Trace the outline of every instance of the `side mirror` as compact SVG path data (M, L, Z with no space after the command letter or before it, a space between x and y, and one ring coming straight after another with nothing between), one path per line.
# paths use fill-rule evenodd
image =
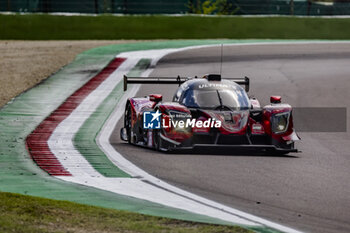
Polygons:
M162 101L162 95L160 94L150 94L149 97L150 101L158 102Z
M273 104L281 103L281 96L271 96L270 99L270 103Z

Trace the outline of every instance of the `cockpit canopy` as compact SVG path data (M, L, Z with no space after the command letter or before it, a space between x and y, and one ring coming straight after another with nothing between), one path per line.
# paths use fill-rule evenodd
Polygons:
M174 96L173 101L178 102L183 105L189 108L199 108L210 109L227 108L235 110L245 110L250 108L250 102L248 97L244 89L239 85L234 82L229 80L213 81L209 81L206 79L194 79L186 82L181 85L176 92Z

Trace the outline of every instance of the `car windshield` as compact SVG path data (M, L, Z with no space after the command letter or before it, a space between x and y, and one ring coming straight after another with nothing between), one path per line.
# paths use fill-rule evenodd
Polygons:
M227 107L233 109L249 109L249 101L247 96L244 90L230 89L210 89L204 90L188 89L184 94L184 96L181 102L184 105L191 108L210 108L210 109L222 107Z

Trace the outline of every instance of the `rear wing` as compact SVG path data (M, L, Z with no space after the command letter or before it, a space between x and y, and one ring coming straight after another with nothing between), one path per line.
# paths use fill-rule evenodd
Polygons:
M179 77L181 76L173 77L127 77L125 74L124 76L124 91L128 90L127 89L127 85L128 83L135 84L176 84L180 85L186 81L190 79L186 77Z
M248 92L249 92L250 86L250 80L246 75L244 78L234 79L227 78L227 79L232 81L236 83L245 87L245 91Z
M173 77L128 77L124 74L124 91L128 90L127 89L127 84L174 84L178 84L179 86L183 83L191 79L192 78L186 77L179 77L181 76ZM247 93L249 91L250 81L248 77L244 77L244 78L237 79L233 79L227 78L229 80L233 81L238 84L241 85L245 86L245 89ZM197 76L194 77L197 78Z

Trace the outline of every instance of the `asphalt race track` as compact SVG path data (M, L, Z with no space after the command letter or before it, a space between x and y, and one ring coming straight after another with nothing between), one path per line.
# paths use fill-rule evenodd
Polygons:
M303 140L296 146L303 152L289 156L263 156L256 154L229 154L218 151L211 151L192 154L167 154L130 145L119 140L119 131L123 121L119 121L110 141L117 150L129 160L152 175L177 186L221 203L302 231L311 232L350 232L350 145L349 124L346 132L327 133L311 132L299 133ZM317 44L224 46L222 77L239 77L248 76L251 80L251 89L249 93L259 99L262 105L268 104L270 95L281 95L283 101L297 107L350 107L350 44ZM220 72L220 47L193 49L192 50L171 54L161 59L151 76L191 76ZM163 99L170 101L177 86L155 85L142 86L138 93L138 97L153 93L163 94ZM325 116L315 114L308 117L321 121ZM347 123L350 117L347 113Z

